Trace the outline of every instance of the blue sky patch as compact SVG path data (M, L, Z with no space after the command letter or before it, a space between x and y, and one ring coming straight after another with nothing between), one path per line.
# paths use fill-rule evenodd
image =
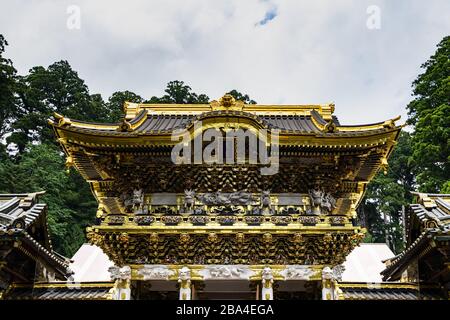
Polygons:
M274 19L277 15L276 9L275 8L266 12L265 16L262 20L257 23L257 25L264 25L268 23L270 21Z

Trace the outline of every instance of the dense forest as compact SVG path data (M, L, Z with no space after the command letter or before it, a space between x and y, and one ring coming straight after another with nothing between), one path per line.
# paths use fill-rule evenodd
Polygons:
M11 59L6 58L7 40L0 34L0 193L21 193L47 190L43 200L49 207L48 220L54 248L59 252L70 257L85 240L85 228L93 222L97 206L89 186L75 170L66 171L64 156L47 121L54 112L76 119L99 122L118 122L122 114L122 106L125 101L155 103L206 103L210 100L207 95L194 93L190 87L182 81L173 81L168 83L162 96L142 97L130 91L115 92L105 102L100 94L91 94L87 86L67 61L58 61L47 67L35 66L25 75L19 75ZM387 172L380 172L370 184L358 212L361 223L368 228L366 242L387 242L395 252L403 249L402 207L412 201L411 191L450 193L450 39L447 35L438 45L435 54L421 66L423 71L412 84L412 101L407 105L409 130L403 132L390 159ZM232 96L247 103L256 103L251 97L231 89Z

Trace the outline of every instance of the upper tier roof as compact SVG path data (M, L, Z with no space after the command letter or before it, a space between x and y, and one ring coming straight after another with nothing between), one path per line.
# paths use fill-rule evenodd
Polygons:
M230 95L226 95L218 101L213 101L209 104L147 104L125 103L124 108L125 115L121 123L91 123L70 119L55 113L56 122L50 120L51 124L58 129L92 135L125 137L126 136L159 135L167 135L178 129L186 129L192 127L195 122L215 118L229 119L234 118L242 118L251 123L256 127L271 130L278 129L281 134L296 135L335 136L343 137L348 136L363 136L376 134L399 129L395 124L399 117L382 122L363 125L341 125L334 114L334 104L318 105L267 105L245 104L240 101L235 101Z

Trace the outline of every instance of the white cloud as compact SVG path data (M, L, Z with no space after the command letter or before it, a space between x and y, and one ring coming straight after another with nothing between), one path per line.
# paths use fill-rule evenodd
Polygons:
M166 82L177 79L184 80L198 93L206 93L212 98L220 97L224 92L235 88L248 94L260 103L275 103L296 104L336 102L336 112L342 123L365 123L385 120L399 114L406 115L405 107L410 99L410 84L420 71L419 66L435 51L435 46L450 30L449 1L342 1L338 4L334 1L258 1L254 0L214 1L201 0L183 1L95 1L89 0L57 1L21 1L3 3L0 15L0 29L10 43L7 53L22 74L35 65L47 65L62 59L68 60L86 82L92 92L100 92L106 98L114 91L129 89L146 97L162 94ZM66 25L68 5L79 5L81 10L81 30L67 30ZM381 10L381 30L369 30L366 26L368 5L378 5ZM263 25L257 25L272 11L277 16Z

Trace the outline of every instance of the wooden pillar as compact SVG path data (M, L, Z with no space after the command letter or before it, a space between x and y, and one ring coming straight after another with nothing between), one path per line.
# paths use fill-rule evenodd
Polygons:
M259 282L256 286L256 300L260 300L260 295L259 297L260 291L260 287Z

